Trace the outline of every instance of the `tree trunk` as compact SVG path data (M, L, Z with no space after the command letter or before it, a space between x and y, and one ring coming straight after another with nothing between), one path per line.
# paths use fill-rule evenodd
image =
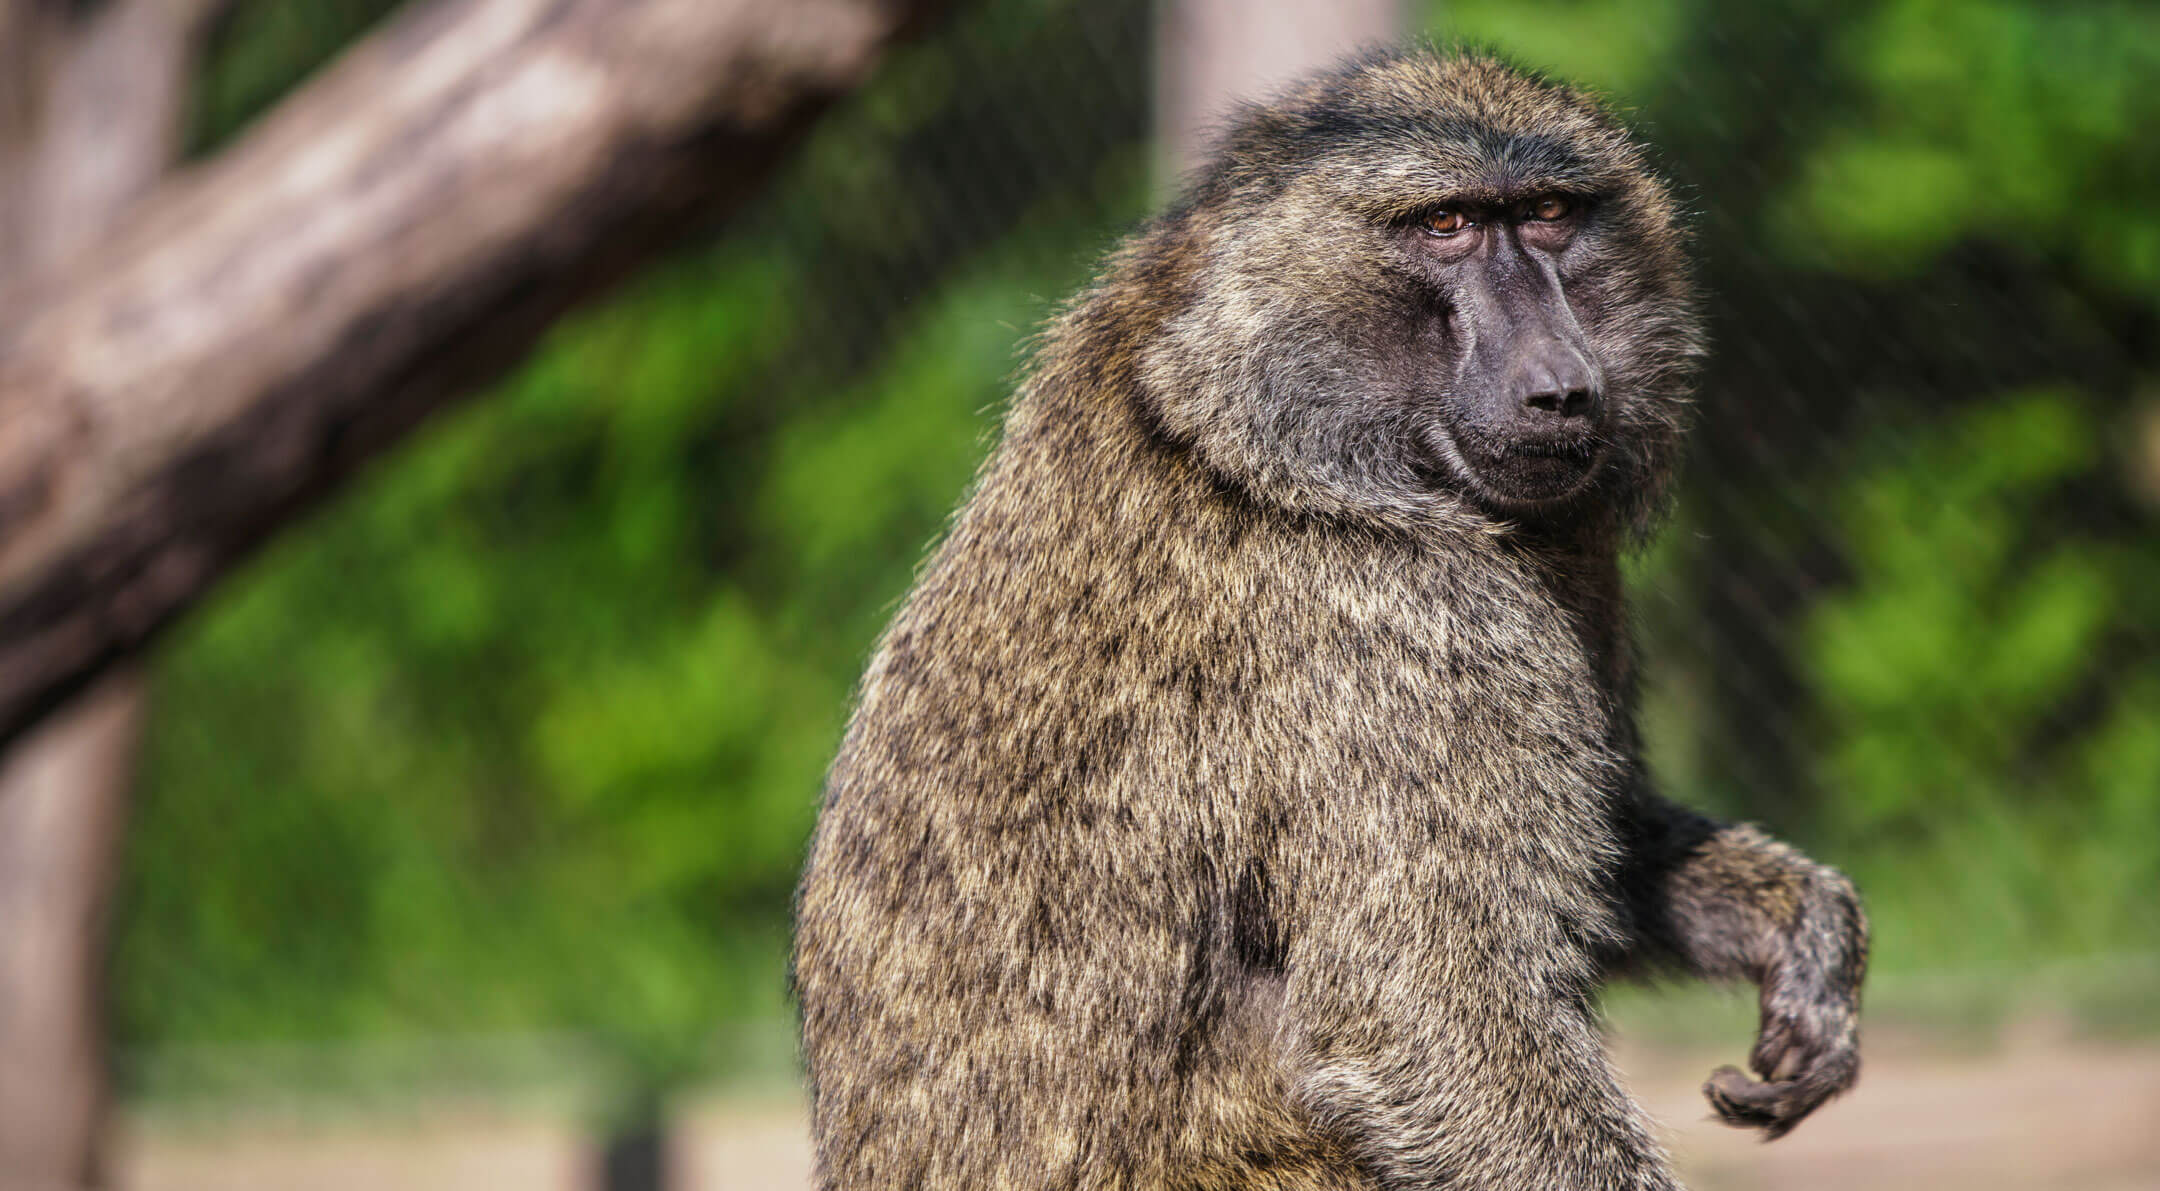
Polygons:
M16 742L0 765L0 1057L0 1186L70 1188L98 1184L100 1139L107 1098L103 1018L104 918L136 755L142 705L139 676L123 669Z
M1365 45L1385 44L1403 35L1403 0L1163 0L1157 45L1157 133L1169 179L1201 163L1212 133L1237 100L1263 98L1304 73Z
M114 880L143 716L143 681L133 670L119 670L0 755L0 1056L0 1177L9 1186L81 1186L99 1183L101 1143L108 1099L104 1015L105 912ZM212 0L120 0L92 9L40 0L18 0L0 14L0 66L9 76L0 107L0 278L19 284L24 276L61 269L149 188L172 159L196 37L217 6Z
M936 4L931 0L444 0L409 12L325 71L220 158L154 192L63 277L36 282L0 306L0 742L12 737L115 662L136 652L239 558L417 421L513 362L559 311L651 256L687 227L742 204L826 105L861 82L884 47Z

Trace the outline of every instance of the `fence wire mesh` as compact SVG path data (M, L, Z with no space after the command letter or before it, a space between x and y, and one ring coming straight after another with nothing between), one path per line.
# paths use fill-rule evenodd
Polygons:
M1140 0L1023 0L968 6L839 110L754 210L557 332L532 362L288 536L186 625L159 660L155 728L119 915L116 1004L137 1093L182 1095L212 1084L200 1047L508 1035L575 1039L632 1090L674 1086L740 1060L728 1023L782 1020L785 914L823 772L866 650L979 459L1031 333L1159 193L1149 114L1156 14ZM1645 131L1691 209L1715 344L1673 522L1631 567L1649 680L1645 724L1662 782L1678 799L1770 824L1858 874L1878 918L1879 969L2013 969L2056 959L2152 953L2160 932L2160 486L2160 160L2141 139L2160 117L2155 16L2134 6L1787 0L1740 9L1683 0L1588 6L1549 0L1414 9L1435 36L1477 39L1605 89ZM386 4L326 6L321 28L288 29L300 6L242 5L211 49L198 143L208 145Z

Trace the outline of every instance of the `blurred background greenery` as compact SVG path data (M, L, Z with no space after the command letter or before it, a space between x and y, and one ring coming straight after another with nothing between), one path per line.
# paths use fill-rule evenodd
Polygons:
M826 123L753 212L563 325L499 391L442 420L234 577L168 641L157 661L150 749L118 913L116 1029L130 1095L182 1100L218 1089L217 1053L352 1042L463 1055L445 1040L526 1039L582 1054L607 1085L601 1112L629 1111L681 1084L786 1061L784 963L789 897L852 685L874 638L994 432L1028 335L1162 193L1151 177L1151 8L1138 0L1004 0L964 7ZM1694 212L1716 346L1674 523L1634 566L1654 764L1679 799L1765 824L1856 875L1877 921L1877 988L1947 981L1999 993L2062 971L2102 971L2093 1014L2160 989L2160 216L2160 8L2080 0L1446 1L1417 10L1435 37L1472 39L1602 89L1644 129ZM217 28L199 90L190 144L208 152L394 5L368 0L246 0Z

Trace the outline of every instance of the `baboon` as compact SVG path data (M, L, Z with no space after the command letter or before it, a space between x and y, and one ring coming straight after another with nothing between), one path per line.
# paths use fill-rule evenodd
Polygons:
M1593 999L1607 976L1656 968L1759 984L1762 1023L1747 1073L1722 1067L1704 1089L1723 1119L1777 1136L1854 1080L1865 923L1847 880L1747 827L1720 824L1657 798L1638 758L1618 551L1649 529L1664 501L1702 338L1675 203L1630 134L1586 94L1479 54L1369 53L1239 114L1181 202L1129 240L1047 330L992 456L876 651L831 776L800 891L794 964L821 1188L1673 1188L1669 1162L1605 1056Z

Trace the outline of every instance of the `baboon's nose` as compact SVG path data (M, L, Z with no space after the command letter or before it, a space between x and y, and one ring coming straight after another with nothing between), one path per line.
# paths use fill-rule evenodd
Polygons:
M1554 342L1546 350L1527 354L1517 371L1514 388L1520 405L1520 416L1527 422L1557 429L1567 420L1593 418L1598 411L1599 393L1594 375L1580 354Z

